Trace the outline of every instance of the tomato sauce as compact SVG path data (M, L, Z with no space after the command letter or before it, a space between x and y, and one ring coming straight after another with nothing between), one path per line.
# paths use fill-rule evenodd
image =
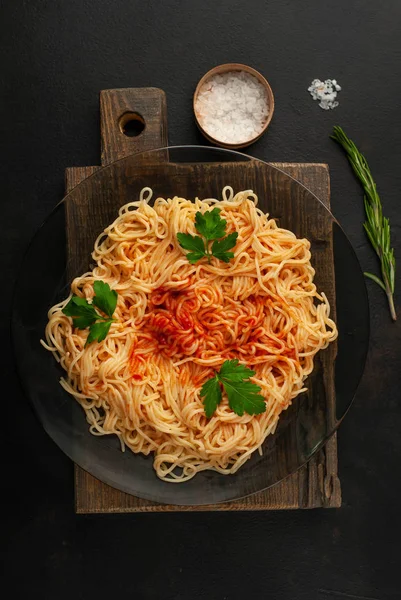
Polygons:
M205 308L193 290L183 289L168 290L161 287L152 293L149 300L149 310L145 315L140 327L142 342L138 348L131 352L130 361L132 377L136 380L142 378L137 360L141 353L141 348L154 346L155 352L161 352L170 357L178 355L183 356L209 357L214 354L221 354L225 357L239 357L243 360L272 355L297 359L294 348L288 347L283 336L273 331L267 333L264 327L265 320L271 313L276 301L264 296L249 296L240 307L233 300L226 306L208 304Z

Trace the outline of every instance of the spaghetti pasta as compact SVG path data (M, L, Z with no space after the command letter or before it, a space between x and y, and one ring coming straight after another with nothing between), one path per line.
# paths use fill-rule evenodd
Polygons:
M111 330L105 340L85 346L87 331L74 328L71 319L62 312L71 296L50 309L43 346L52 352L66 373L60 383L83 407L93 435L117 434L122 445L135 453L154 454L154 469L161 479L171 482L184 482L201 470L212 469L224 474L235 473L275 430L280 415L305 388L303 384L313 368L314 355L337 337L336 325L330 318L330 307L325 295L316 290L309 242L278 226L274 220L257 208L257 196L250 189L234 194L232 188L225 187L222 201L211 199L157 198L151 207L152 190L144 187L139 200L121 207L118 218L97 238L92 255L97 267L72 281L71 293L92 300L94 280L102 280L119 293ZM226 360L235 358L255 371L252 381L260 386L267 410L259 415L237 415L231 410L225 396L211 419L206 417L200 392L202 386ZM177 232L195 233L194 219L197 211L205 212L218 203L229 232L239 232L233 258L228 264L216 259L190 264L177 241Z

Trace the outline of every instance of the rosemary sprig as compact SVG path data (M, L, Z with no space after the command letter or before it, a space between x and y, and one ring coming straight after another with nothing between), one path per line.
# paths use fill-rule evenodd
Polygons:
M377 283L385 292L387 296L392 319L397 320L394 304L395 270L395 262L394 251L390 244L390 227L388 218L384 217L382 211L382 205L369 167L366 159L357 148L353 141L348 138L340 126L335 126L331 138L340 144L346 152L350 163L355 173L362 185L365 193L364 200L365 211L367 219L364 224L365 231L380 261L382 279L371 273L364 272L364 275Z

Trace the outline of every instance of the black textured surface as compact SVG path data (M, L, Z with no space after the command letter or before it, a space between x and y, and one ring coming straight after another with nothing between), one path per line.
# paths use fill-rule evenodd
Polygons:
M186 514L78 517L73 512L72 466L41 429L23 397L15 374L8 342L8 318L15 272L31 234L62 195L64 166L94 164L99 161L98 91L103 88L155 85L166 90L171 144L203 142L191 115L191 95L200 76L215 64L242 61L260 70L270 82L276 99L276 111L268 133L248 151L266 160L328 162L331 168L333 209L354 244L364 268L374 270L378 267L361 229L363 214L361 193L340 150L327 138L333 124L341 124L368 156L391 221L397 258L401 261L400 242L401 139L400 133L401 5L399 0L340 0L336 2L274 0L162 1L5 0L1 9L1 184L2 276L3 404L8 414L2 426L2 507L5 578L13 583L9 598L22 598L39 589L43 598L103 598L122 593L143 600L238 599L249 596L279 600L315 600L320 589L389 600L401 597L398 568L400 548L401 377L399 367L401 348L400 324L391 324L382 290L369 283L372 336L368 367L354 405L339 432L339 455L344 504L340 510L285 513L225 514ZM336 111L323 112L305 91L313 78L336 77L343 87Z

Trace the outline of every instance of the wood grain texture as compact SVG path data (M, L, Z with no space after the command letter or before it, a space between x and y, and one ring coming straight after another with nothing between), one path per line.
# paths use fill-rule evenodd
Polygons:
M127 88L121 89L104 90L100 92L101 143L101 162L103 166L134 153L161 148L168 146L167 129L167 110L165 92L157 88ZM121 131L120 119L133 113L139 114L145 122L145 129L141 135L134 137L128 137Z
M337 442L335 434L321 451L315 454L309 462L296 473L265 491L235 502L198 507L186 507L170 505L163 505L137 498L119 491L99 481L77 466L75 470L75 490L76 512L83 513L161 512L201 510L253 510L337 507L341 505L341 490L337 470ZM329 178L327 165L291 164L278 163L277 166L303 183L329 207ZM66 170L66 186L68 191L96 170L96 167L78 168ZM326 377L331 378L333 373L328 373ZM72 222L76 223L76 218L72 216Z
M165 95L163 91L155 88L104 90L100 93L101 138L101 166L105 165L134 153L167 146L167 116ZM340 506L341 494L337 470L337 452L336 437L332 436L325 448L312 457L308 464L287 479L263 492L248 497L241 501L198 508L200 510L258 510L288 508L309 508L323 506ZM68 270L71 275L79 273L81 269L81 258L90 252L93 242L93 232L100 233L105 222L111 222L114 209L114 196L123 190L115 180L110 195L99 195L99 201L89 209L84 193L76 203L66 203L66 220L69 260ZM82 469L75 467L75 490L76 512L82 513L198 510L197 508L162 505L128 495L101 482ZM280 163L276 165L303 183L329 206L329 178L327 165L289 164ZM77 167L66 170L66 190L70 191L79 183L96 171L99 167ZM137 113L145 122L145 128L141 135L136 137L127 137L123 132L122 124L132 113ZM165 162L168 158L166 152L138 158L142 164L149 164L143 185L154 179L158 169L152 171L152 164ZM322 262L323 270L326 274L326 285L331 281L326 269L330 266L330 249L323 244L322 249L316 253L316 260ZM185 195L188 179L185 167L177 167L174 179L174 185L180 184L181 193ZM228 174L228 182L235 182L236 170L229 167L220 172ZM326 358L325 374L329 388L333 374L329 367L330 361ZM294 220L302 216L302 207L293 206ZM321 223L313 223L313 229L318 233ZM334 390L332 386L331 405L335 407ZM329 290L334 300L334 277L332 277L333 290ZM201 171L203 177L208 176L207 168ZM324 223L322 233L324 238Z

